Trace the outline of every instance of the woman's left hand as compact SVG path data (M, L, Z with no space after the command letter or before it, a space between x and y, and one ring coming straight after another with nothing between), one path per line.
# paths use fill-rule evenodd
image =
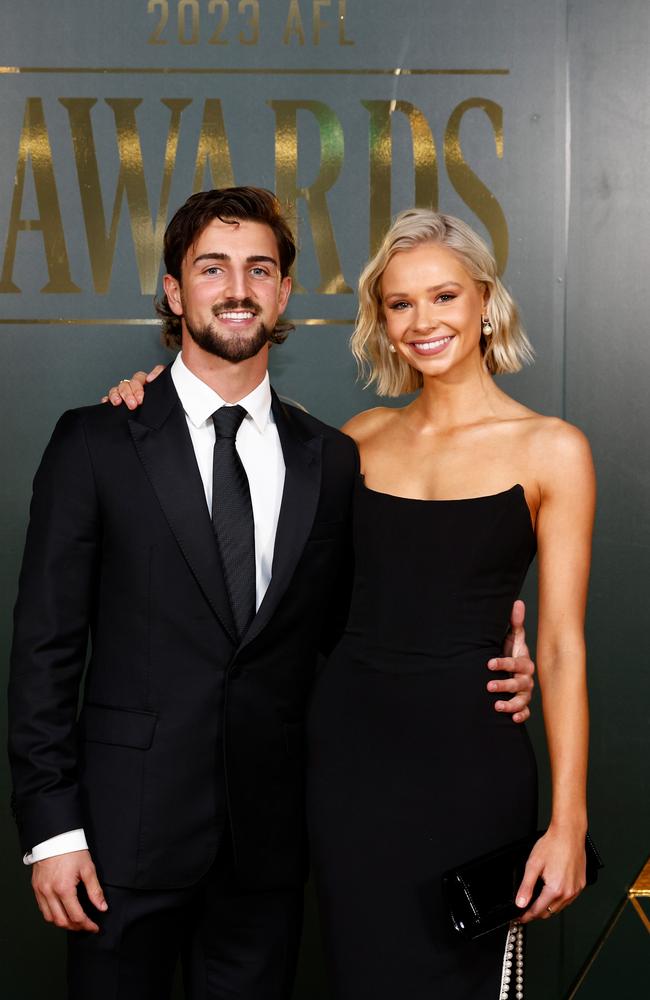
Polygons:
M530 901L536 884L540 877L544 883L544 888L530 908L520 917L520 923L524 924L539 918L546 919L556 914L574 901L586 884L585 835L576 833L556 830L551 825L547 831L536 843L529 857L522 882L516 897L517 905L524 909Z

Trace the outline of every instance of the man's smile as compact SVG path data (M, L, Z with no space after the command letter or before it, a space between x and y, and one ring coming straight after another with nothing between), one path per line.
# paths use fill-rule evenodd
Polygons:
M212 313L217 320L227 325L236 327L248 325L260 315L261 309L257 303L250 297L246 297L239 300L235 298L223 299L212 306Z
M238 322L247 322L256 317L256 313L246 310L225 310L216 312L217 319L224 320L240 323Z

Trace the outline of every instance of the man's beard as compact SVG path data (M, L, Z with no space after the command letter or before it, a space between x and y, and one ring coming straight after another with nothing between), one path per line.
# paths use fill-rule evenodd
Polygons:
M184 320L188 333L197 345L205 351L230 362L239 363L257 355L269 341L271 333L262 321L254 331L243 334L231 333L224 336L211 323L200 326L192 325L185 313ZM229 300L216 304L212 310L215 316L220 312L243 309L259 314L259 308L250 298L240 300Z

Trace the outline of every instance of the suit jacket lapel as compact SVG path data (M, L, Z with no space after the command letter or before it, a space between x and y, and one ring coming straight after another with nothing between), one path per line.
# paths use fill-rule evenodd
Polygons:
M272 408L279 434L285 465L285 479L274 549L271 581L257 614L243 639L242 645L247 644L261 632L273 615L290 582L312 526L320 494L322 436L311 437L302 430L291 413L273 391L272 396Z
M167 369L147 390L143 405L129 419L129 426L136 449L174 536L201 589L227 633L236 643L236 633L224 582L211 520L184 413Z

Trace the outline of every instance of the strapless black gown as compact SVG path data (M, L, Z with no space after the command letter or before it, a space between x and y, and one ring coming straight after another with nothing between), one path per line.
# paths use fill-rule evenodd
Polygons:
M498 931L470 943L456 940L444 912L440 884L442 871L532 832L536 827L537 793L536 763L526 730L492 708L497 696L486 692L488 659L501 653L511 610L535 551L535 539L522 486L491 496L465 500L422 501L396 497L368 490L360 479L355 502L355 582L347 630L316 681L309 719L308 815L313 868L320 900L322 928L330 967L332 993L336 1000L498 1000L506 931Z

